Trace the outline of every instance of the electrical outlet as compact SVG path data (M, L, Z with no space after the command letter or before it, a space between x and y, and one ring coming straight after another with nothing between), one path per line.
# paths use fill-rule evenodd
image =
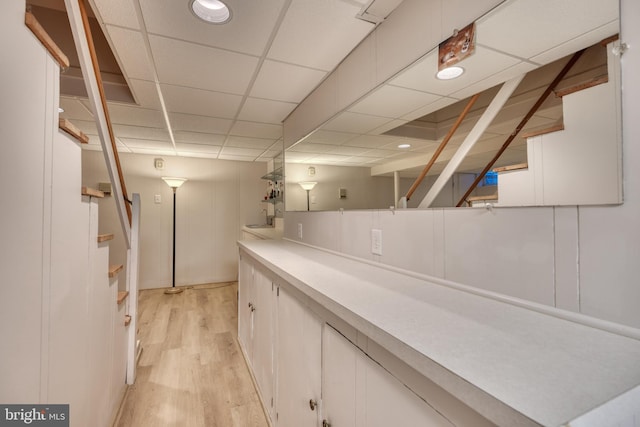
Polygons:
M302 240L303 236L303 227L301 223L298 223L297 226L297 234L298 238Z
M376 255L382 255L382 230L378 229L372 229L371 232L371 252Z

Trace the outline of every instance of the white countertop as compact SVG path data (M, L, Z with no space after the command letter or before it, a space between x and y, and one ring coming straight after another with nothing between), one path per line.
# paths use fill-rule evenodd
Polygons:
M280 228L266 226L262 227L250 227L246 225L242 227L242 231L252 234L261 239L281 239L284 231Z
M525 425L535 423L550 426L559 426L640 385L640 341L557 317L446 286L440 280L406 274L286 240L271 241L239 241L240 248L250 256L420 372L477 410L490 407L493 421L510 425Z

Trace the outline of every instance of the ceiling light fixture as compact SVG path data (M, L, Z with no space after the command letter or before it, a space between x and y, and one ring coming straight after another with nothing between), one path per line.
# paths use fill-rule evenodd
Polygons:
M399 144L397 147L401 149L407 149L411 147L411 145L407 143L402 143L404 144Z
M219 0L191 0L190 7L193 13L199 18L209 23L219 24L223 24L227 22L231 19L231 12L226 4Z
M452 66L447 68L446 68L439 71L436 75L437 78L441 80L449 80L454 79L460 76L464 73L465 70L461 67L457 66Z
M63 113L65 111L62 107L58 107L58 111L59 113Z

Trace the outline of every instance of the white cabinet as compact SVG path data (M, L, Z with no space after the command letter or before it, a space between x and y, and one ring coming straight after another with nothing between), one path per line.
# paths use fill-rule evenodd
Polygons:
M259 393L271 419L273 419L274 397L274 368L273 345L274 284L266 275L259 270L254 268L252 264L241 258L239 265L238 310L238 338L243 348L248 362L252 369Z
M322 321L310 311L299 301L281 287L279 291L277 310L277 338L276 342L277 368L277 427L317 427L319 420L319 404L321 396L321 351Z
M450 427L454 425L443 417L396 378L345 338L329 325L325 325L323 333L323 368L322 372L323 418L330 427L386 427L396 425L406 427Z

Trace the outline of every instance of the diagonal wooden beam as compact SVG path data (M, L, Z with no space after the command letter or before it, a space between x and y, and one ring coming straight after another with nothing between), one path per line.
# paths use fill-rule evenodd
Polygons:
M460 207L469 196L492 167L520 132L530 119L536 112L555 88L580 58L586 49L584 49L575 53L543 93L510 135L505 142L492 159L478 176L457 204L456 207Z
M464 109L460 114L455 122L443 140L434 153L432 157L421 173L416 179L409 190L406 195L406 199L409 200L430 170L435 162L459 127L477 100L480 94L475 94L468 102Z

